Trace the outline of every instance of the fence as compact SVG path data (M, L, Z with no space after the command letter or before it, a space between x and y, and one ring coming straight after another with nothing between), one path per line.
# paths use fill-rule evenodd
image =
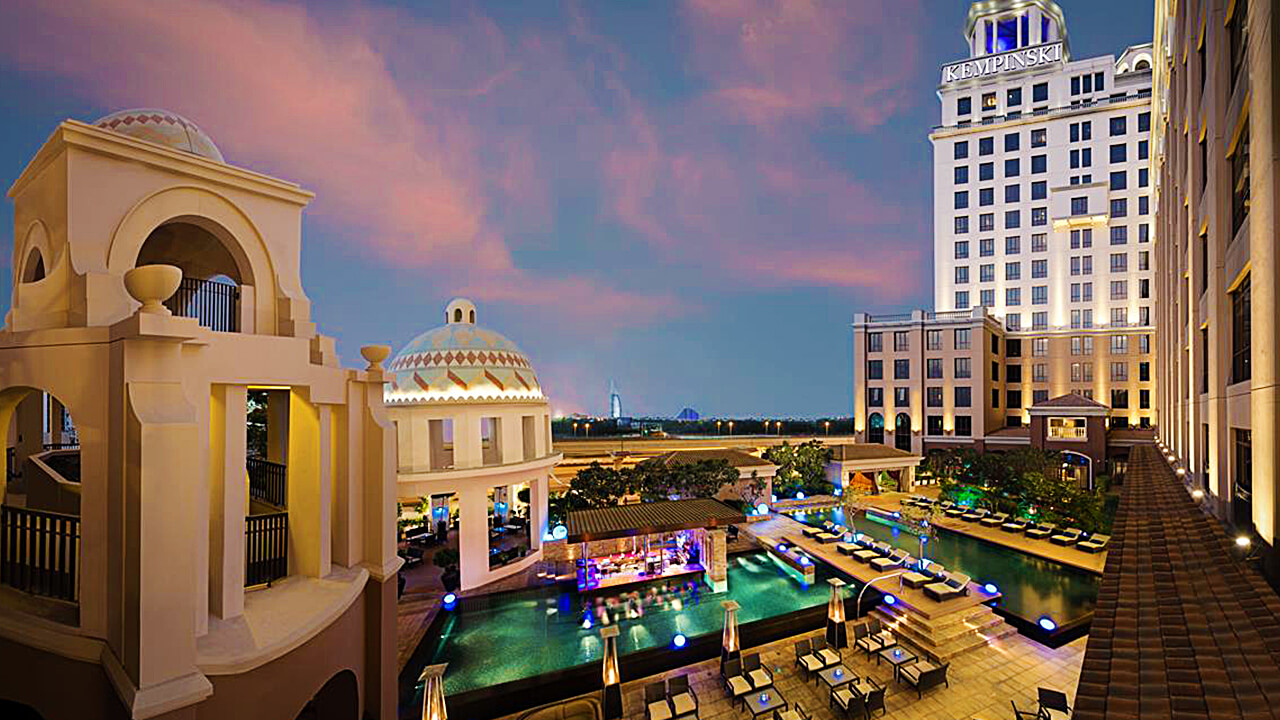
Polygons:
M249 457L246 461L246 467L249 478L249 491L252 498L269 504L282 509L286 507L286 480L287 474L285 465L269 461L259 457Z
M220 332L239 332L239 312L240 290L238 286L224 282L184 277L175 293L163 304L176 315L198 319L201 326Z
M286 512L246 516L246 549L245 586L250 587L270 583L275 580L286 576L288 572L288 516Z
M80 517L16 507L0 505L0 583L30 593L74 602L78 602L78 559L80 547Z

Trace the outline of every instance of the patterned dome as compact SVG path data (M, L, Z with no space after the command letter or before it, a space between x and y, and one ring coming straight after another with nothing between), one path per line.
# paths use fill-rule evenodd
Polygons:
M210 137L189 120L175 113L160 109L132 109L113 113L96 121L93 125L142 140L198 155L220 162L225 162L223 156Z
M543 400L544 396L534 370L523 352L502 334L475 325L475 305L468 300L459 298L450 302L446 309L446 324L421 334L408 343L387 365L391 380L383 394L387 404L409 404L425 402L514 400Z

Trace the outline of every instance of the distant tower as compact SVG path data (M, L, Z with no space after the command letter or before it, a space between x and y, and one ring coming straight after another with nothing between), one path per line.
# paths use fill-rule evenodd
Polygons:
M615 385L611 379L609 391L609 417L616 420L622 416L622 406L620 397Z

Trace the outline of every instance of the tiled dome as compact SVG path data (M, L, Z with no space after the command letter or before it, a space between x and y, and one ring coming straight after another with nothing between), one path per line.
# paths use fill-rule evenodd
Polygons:
M514 343L499 333L476 325L474 304L464 299L455 299L446 308L446 325L422 333L406 345L387 365L391 380L385 391L384 398L388 404L408 404L428 402L514 400L542 400L544 396L534 371L526 356Z
M189 120L176 113L160 109L133 109L115 112L95 121L96 126L145 141L198 155L220 162L225 162L223 156L210 137Z

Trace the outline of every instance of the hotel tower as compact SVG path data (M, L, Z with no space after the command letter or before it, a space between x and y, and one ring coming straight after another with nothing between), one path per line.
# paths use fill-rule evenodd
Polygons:
M1275 547L1280 496L1276 491L1275 469L1280 459L1280 412L1276 409L1280 363L1276 288L1280 286L1276 225L1280 196L1276 133L1280 92L1277 70L1279 13L1274 2L1263 0L1160 0L1156 5L1155 101L1152 127L1155 248L1158 353L1160 436L1192 487L1203 492L1206 506L1260 549L1273 584L1279 575L1269 548Z
M1051 0L989 0L972 4L963 29L967 57L941 67L939 81L940 120L929 136L934 152L934 310L893 316L854 316L854 428L865 441L890 443L915 452L956 445L1027 444L1037 405L1065 396L1080 415L1064 421L1082 431L1089 413L1103 413L1108 429L1154 426L1156 382L1153 351L1154 281L1150 160L1152 45L1126 47L1119 55L1073 58L1063 11Z

